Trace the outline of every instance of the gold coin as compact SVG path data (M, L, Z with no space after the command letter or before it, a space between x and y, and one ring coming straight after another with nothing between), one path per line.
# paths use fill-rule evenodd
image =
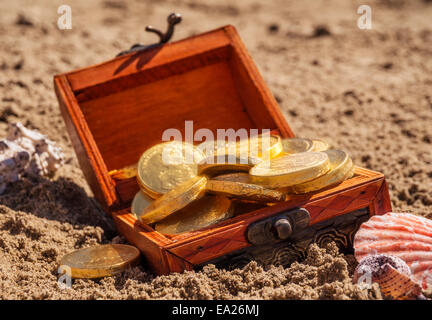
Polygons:
M204 154L196 147L188 143L176 141L172 141L155 145L143 153L138 163L137 180L142 190L153 198L157 198L171 190L182 183L197 175L197 163L204 159Z
M233 153L237 154L241 156L248 155L255 158L259 158L267 160L277 156L283 151L282 143L280 137L276 135L258 135L246 140L242 140L238 142L235 146L236 150L233 152L234 145L232 144L227 145L228 153L232 154Z
M326 141L318 139L313 139L313 146L311 150L309 151L315 152L319 152L327 150L331 147L330 146Z
M244 183L251 183L251 181L250 177L248 173L240 172L236 172L234 173L229 173L218 175L212 178L212 180L223 181L239 182Z
M267 189L259 185L228 181L208 180L206 187L206 191L210 193L215 194L222 195L239 199L243 199L253 201L265 203L272 203L285 201L285 193L275 190Z
M219 174L228 172L232 171L236 172L243 171L247 172L255 165L262 161L258 158L246 157L242 158L233 154L221 154L213 156L203 159L198 165L198 175L204 174L210 176L214 176Z
M179 210L185 207L192 202L203 197L205 193L205 188L207 181L206 177L196 176L181 184L154 201L142 211L139 214L139 220L144 223L149 224L159 221Z
M197 146L198 149L204 154L206 158L211 157L217 155L220 151L224 152L226 145L227 147L227 142L224 140L207 140Z
M138 249L130 245L114 244L107 244L80 249L72 252L64 256L60 261L60 265L71 267L71 278L97 278L115 275L134 265L138 264L140 253Z
M290 193L302 194L319 190L338 183L342 182L353 167L352 160L346 152L339 150L328 150L322 152L327 154L330 161L330 170L323 175L315 179L299 184L288 187L286 191Z
M283 154L285 153L289 154L305 152L312 151L313 145L313 141L309 139L301 138L291 138L287 139L282 139Z
M131 204L131 212L136 215L137 218L139 218L139 214L153 202L155 200L147 196L143 191L139 190L135 195Z
M307 181L312 180L326 173L330 168L330 163L328 155L322 152L304 152L290 155L283 155L267 161L262 162L252 168L249 173L251 177L251 182L273 188L281 188L303 183Z
M344 179L345 180L347 180L353 177L354 175L355 166L353 165L349 172L347 173Z
M164 219L155 224L155 230L162 233L171 234L175 234L197 230L217 223L232 216L231 202L228 198L221 196L206 195L202 198L192 203L186 207Z

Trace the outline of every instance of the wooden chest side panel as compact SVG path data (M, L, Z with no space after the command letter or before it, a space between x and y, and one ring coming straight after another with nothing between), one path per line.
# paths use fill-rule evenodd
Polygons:
M363 208L367 207L372 204L378 193L384 180L383 179L376 181L350 189L345 192L336 194L319 200L309 202L303 207L308 210L310 214L310 224L314 224L337 216Z
M126 211L122 212L114 213L113 218L118 231L131 243L135 245L144 255L149 266L152 271L157 274L168 274L170 271L166 255L163 252L163 247L171 242L153 230L137 222L133 215Z
M361 209L373 207L374 203L383 183L384 179L380 179L365 184L312 201L293 204L288 208L281 210L280 207L273 206L258 211L257 214L241 219L241 216L232 219L231 224L223 226L218 229L210 229L207 233L204 231L195 237L187 239L178 244L173 243L166 248L176 255L195 265L228 253L232 251L251 246L246 237L246 232L249 225L254 222L272 215L284 212L296 207L302 207L308 210L310 214L310 226L314 224Z
M194 265L199 264L225 254L229 252L250 246L244 235L245 225L236 225L233 227L217 233L207 234L206 236L182 245L174 247L169 247L168 251Z
M82 170L96 198L106 209L115 203L116 199L116 194L115 187L109 175L103 159L102 159L85 120L76 101L68 82L65 76L56 76L54 79L54 87L59 103L60 109L79 162Z

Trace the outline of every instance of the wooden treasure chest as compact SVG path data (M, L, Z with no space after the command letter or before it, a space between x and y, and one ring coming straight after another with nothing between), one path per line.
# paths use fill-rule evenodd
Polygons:
M54 85L63 117L82 170L96 198L112 216L119 232L130 242L141 250L150 269L157 275L196 269L210 262L223 267L240 267L252 259L264 264L288 265L295 260L303 257L309 244L315 242L321 245L333 240L343 248L352 249L353 236L359 225L371 216L392 211L387 185L383 174L355 166L354 176L338 185L256 210L252 209L234 217L203 229L174 235L158 233L149 225L141 223L131 211L131 201L139 189L136 177L120 179L110 173L135 164L146 149L160 142L165 129L174 128L185 134L185 121L193 120L194 129L207 128L216 133L216 129L269 129L284 138L295 137L278 105L233 26L227 26L171 43L162 40L160 44L137 49L100 64L54 76ZM291 225L291 232L279 233L276 226L281 219Z

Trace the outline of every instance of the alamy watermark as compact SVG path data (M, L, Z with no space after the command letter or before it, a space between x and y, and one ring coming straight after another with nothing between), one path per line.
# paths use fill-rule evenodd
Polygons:
M360 5L357 10L357 13L362 15L358 18L357 23L357 25L359 29L372 29L372 10L370 6L368 5Z

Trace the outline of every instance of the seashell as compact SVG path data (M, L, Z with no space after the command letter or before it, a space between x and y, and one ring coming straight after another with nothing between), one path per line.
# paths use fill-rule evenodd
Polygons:
M421 288L411 277L411 272L409 267L402 259L392 256L381 254L367 256L361 260L355 271L353 281L361 286L365 280L371 284L374 282L378 283L381 291L383 295L390 298L399 300L416 299L424 299Z
M45 136L36 131L25 128L21 123L9 124L7 139L0 140L0 194L3 194L8 184L18 181L24 173L36 175L51 176L64 162L64 157L61 149Z
M409 266L413 279L424 289L432 288L432 221L426 218L406 213L395 213L391 212L384 215L371 217L368 221L362 224L355 236L354 240L355 258L360 262L363 258L371 255L382 254L390 255L400 258Z

